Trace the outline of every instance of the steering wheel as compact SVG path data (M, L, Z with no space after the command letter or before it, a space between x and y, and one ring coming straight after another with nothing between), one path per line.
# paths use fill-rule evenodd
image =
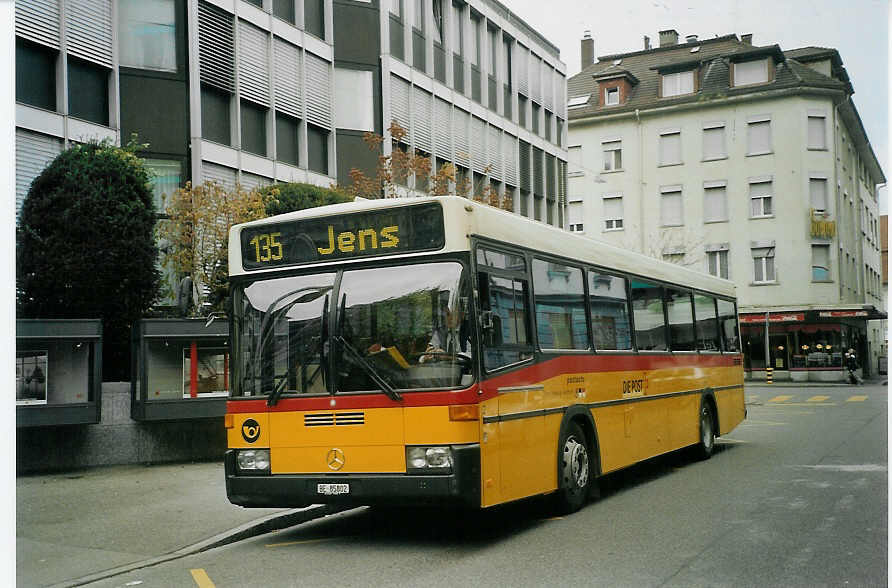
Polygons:
M470 370L472 363L472 359L466 355L449 353L440 351L427 351L420 354L419 358L443 358L440 360L444 361L448 360L453 361L458 360L464 369L466 367ZM430 360L418 363L422 365L427 364Z

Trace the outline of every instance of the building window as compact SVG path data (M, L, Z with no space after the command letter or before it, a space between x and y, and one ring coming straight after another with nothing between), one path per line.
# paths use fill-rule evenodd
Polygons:
M277 111L276 116L276 159L295 166L299 166L299 120L283 113Z
M659 165L673 165L682 163L681 144L681 135L680 131L666 131L660 134L659 143Z
M267 155L266 130L266 109L251 102L242 100L241 105L241 148L246 151L263 156Z
M144 165L150 172L150 182L157 214L165 214L165 207L168 201L167 198L173 195L176 190L180 188L182 180L182 163L178 160L148 159L143 159Z
M581 233L584 232L584 224L582 223L570 223L569 226L569 231L572 232L577 232Z
M424 22L424 0L415 0L414 5L415 12L414 17L414 28L423 33L425 29Z
M390 13L397 18L400 19L402 18L402 0L390 0Z
M706 161L725 158L727 156L725 138L725 129L724 124L712 126L703 129L703 160Z
M825 124L826 118L822 115L809 115L807 120L808 130L808 149L819 150L826 150L826 135Z
M602 147L604 156L604 162L603 167L604 171L613 171L622 169L622 141L609 141L602 143Z
M694 93L694 70L680 72L662 75L662 96L667 97Z
M201 112L202 138L229 146L232 140L231 136L230 115L230 103L231 95L227 92L202 84L201 89Z
M682 186L667 186L661 188L660 211L661 226L683 226Z
M451 20L452 32L453 52L460 56L464 56L463 43L464 38L463 31L463 9L462 5L453 3L452 8L452 16Z
M68 93L69 115L88 121L107 126L109 122L109 95L108 86L109 70L105 68L69 55L68 60Z
M176 45L175 4L174 0L119 0L118 9L120 28L119 43L120 66L171 72L177 72Z
M706 251L707 270L709 274L722 278L729 279L728 250L726 249Z
M325 27L324 0L304 0L304 25L305 31L312 34L320 39L325 39Z
M826 282L831 281L830 270L830 244L814 244L811 246L812 254L812 281L817 282Z
M472 13L471 18L470 53L471 65L474 66L479 67L480 63L480 18Z
M435 27L434 32L434 42L443 45L444 41L443 18L443 0L432 0L431 4L432 8L433 19Z
M759 217L770 216L773 214L772 209L772 181L765 181L763 182L755 182L749 184L749 188L751 203L751 217Z
M623 227L623 205L622 196L608 196L603 198L603 205L605 224L605 230L621 230Z
M734 86L740 86L759 83L764 83L769 81L769 63L767 58L761 60L733 63L733 72Z
M774 247L767 247L763 248L754 248L751 250L754 264L754 283L771 283L776 281L774 255Z
M605 92L604 104L610 106L619 104L619 87L612 87L610 88L606 88L604 92Z
M709 183L704 186L704 223L728 221L726 189L726 184L723 182L719 183Z
M15 97L17 102L52 111L56 111L56 63L58 52L38 44L31 43L16 37L16 55L15 72L16 76Z
M828 209L827 184L827 178L817 178L813 177L809 179L809 189L811 206L814 212L819 213L826 213Z
M756 155L772 153L771 138L771 123L770 119L749 120L747 128L748 150L747 155Z
M294 25L295 22L295 13L294 0L273 0L273 15ZM397 3L401 0L395 0Z
M678 265L684 265L685 255L683 251L674 251L666 251L662 253L662 259L664 262L671 263Z
M308 168L312 171L327 175L328 173L328 141L329 131L312 124L307 124Z

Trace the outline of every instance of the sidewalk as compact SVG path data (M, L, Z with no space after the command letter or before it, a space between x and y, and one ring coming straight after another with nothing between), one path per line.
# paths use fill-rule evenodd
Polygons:
M148 562L174 558L245 537L293 525L328 513L331 509L317 505L302 509L247 509L230 504L226 496L222 462L149 466L133 465L104 467L68 473L23 476L16 479L16 577L18 586L74 585L110 575L107 570L141 568Z
M744 384L746 388L758 387L763 388L806 388L829 387L856 387L848 382L797 382L786 380L775 380L772 384L768 384L763 380L746 380ZM861 386L887 386L888 382L887 376L874 376L863 381Z

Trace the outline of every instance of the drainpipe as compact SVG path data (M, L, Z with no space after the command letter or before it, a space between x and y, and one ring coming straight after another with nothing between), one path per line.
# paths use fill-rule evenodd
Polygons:
M645 249L646 239L645 232L645 207L643 189L644 182L643 173L644 166L643 163L644 154L643 139L643 130L640 117L640 111L636 107L635 113L638 129L638 142L639 152L638 161L639 173L638 188L640 219L640 253L645 254Z

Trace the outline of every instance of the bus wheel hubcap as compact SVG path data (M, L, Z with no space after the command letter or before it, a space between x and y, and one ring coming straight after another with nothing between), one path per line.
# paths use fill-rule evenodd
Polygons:
M588 457L586 449L584 445L579 443L574 437L569 437L565 443L564 452L564 477L567 482L572 482L576 488L583 488L587 485L589 470Z

